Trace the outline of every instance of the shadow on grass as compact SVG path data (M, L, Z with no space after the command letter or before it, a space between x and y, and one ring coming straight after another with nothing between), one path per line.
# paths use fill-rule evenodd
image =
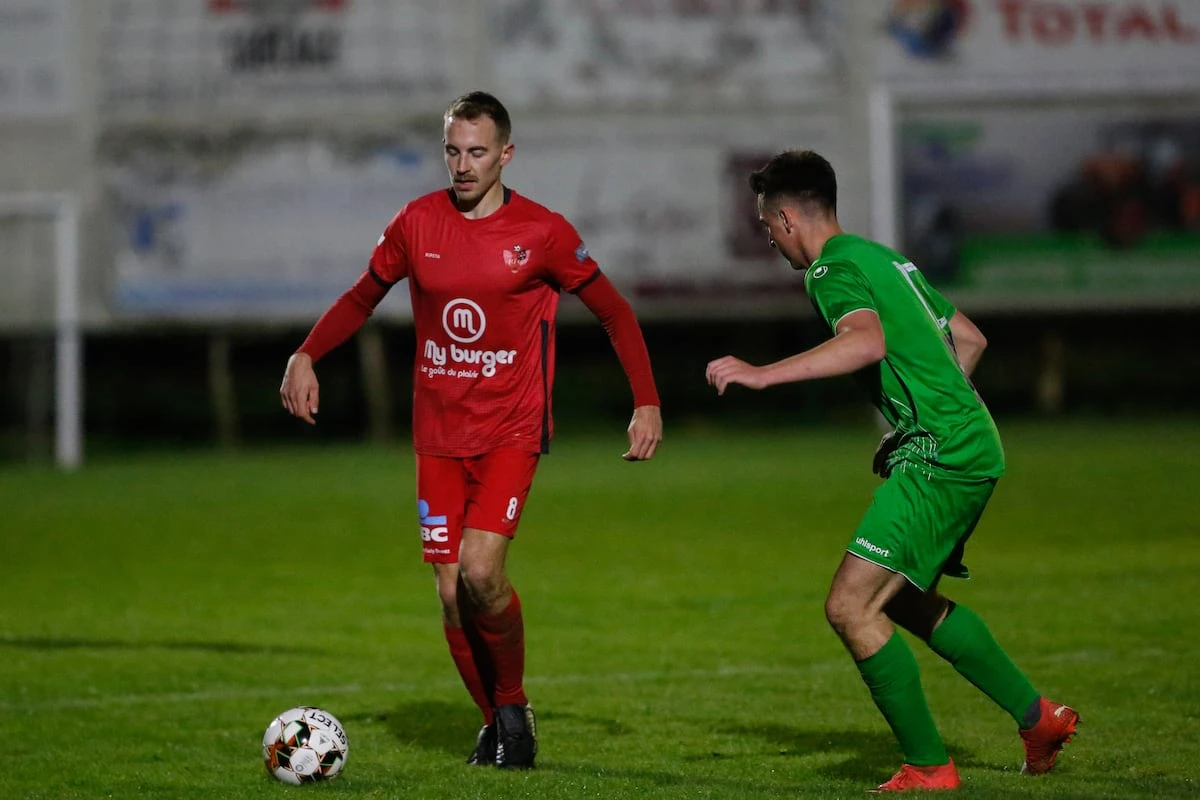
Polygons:
M710 766L724 761L746 757L740 754L724 753L717 749L689 756L671 756L670 761L679 767L674 770L657 770L641 766L616 767L578 762L563 762L548 758L542 760L540 768L548 772L633 782L661 787L702 787L705 796L735 797L765 797L769 796L796 797L799 791L803 797L803 777L789 778L783 769L769 781L755 781L740 777L727 777L714 773L721 769ZM554 717L573 720L596 726L607 733L630 734L633 730L618 722L605 720L560 712ZM715 732L745 736L767 736L773 739L776 732L788 729L765 727L714 729ZM861 776L830 769L823 774L832 782L846 782L849 791L860 791ZM866 741L872 754L895 749L886 737L880 736ZM836 740L848 740L854 733L832 734ZM823 785L817 789L824 795L833 788ZM633 759L643 760L643 753L630 753ZM790 731L794 742L798 737L796 731ZM751 756L756 759L762 758L760 753Z
M903 759L897 743L892 734L879 731L823 730L806 730L784 725L768 724L731 726L718 729L722 734L763 739L779 750L779 756L800 757L818 754L846 754L847 757L834 763L818 767L815 772L831 779L870 783L885 780L899 767ZM972 752L948 742L946 747L957 766L1003 771L1005 766L982 761Z
M767 740L783 757L820 754L848 754L848 758L815 770L829 780L857 789L863 785L874 785L890 776L901 760L894 739L887 733L848 731L806 731L779 725L760 725L714 728L716 733ZM795 796L798 787L791 782L755 784L739 778L697 774L686 764L712 763L744 756L711 751L675 760L678 769L658 770L641 765L624 767L589 762L585 759L565 761L546 751L539 756L538 772L635 782L659 787L702 786L723 796ZM445 756L456 762L465 762L481 722L477 709L464 703L421 701L406 703L384 713L366 713L342 718L344 722L368 720L382 722L399 743ZM597 738L623 737L635 732L617 719L589 716L561 710L539 714L539 723L571 722L572 727L592 728ZM974 763L972 754L956 749L952 754L959 763ZM645 754L631 753L632 760L641 761Z
M464 761L474 747L475 739L482 722L479 712L467 703L452 703L437 701L419 701L404 704L393 710L382 713L370 713L344 718L343 722L355 719L383 722L389 731L397 740L417 748L461 757ZM549 711L537 714L539 723L568 720L574 723L594 728L598 736L614 737L629 734L629 728L615 719L587 716L561 711Z
M602 735L609 738L628 735L633 732L630 727L616 719L584 715L562 710L550 710L539 714L537 719L541 722L551 722L566 721L594 729L595 735Z
M141 641L110 639L94 639L51 637L0 637L0 648L6 647L48 651L83 649L141 650L146 649L159 649L227 654L301 654L318 652L310 647L302 647L230 642L176 641Z
M609 779L659 787L699 787L706 791L700 796L738 798L778 795L782 797L795 798L799 789L796 782L788 782L777 785L768 785L734 777L719 777L683 772L672 772L639 768L613 768L587 764L548 761L539 763L538 771L599 779ZM631 796L614 788L614 796Z
M452 703L437 701L417 701L403 704L393 710L378 714L357 715L359 719L370 719L383 722L390 733L399 741L410 746L453 756L464 761L474 748L475 738L482 723L479 711L467 703ZM356 717L346 717L344 722Z

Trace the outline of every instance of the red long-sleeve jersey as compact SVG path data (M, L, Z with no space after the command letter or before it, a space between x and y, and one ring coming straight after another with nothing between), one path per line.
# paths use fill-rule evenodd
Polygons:
M561 216L506 188L504 203L497 211L481 219L467 219L456 209L450 191L437 191L410 202L394 217L376 246L366 273L318 322L300 349L317 359L356 331L393 284L408 278L417 340L414 368L413 438L416 451L428 455L464 457L485 453L502 446L525 445L538 452L547 452L553 430L551 392L554 378L555 326L560 291L576 293L604 324L633 389L635 406L659 404L644 341L633 312L600 271L573 227Z

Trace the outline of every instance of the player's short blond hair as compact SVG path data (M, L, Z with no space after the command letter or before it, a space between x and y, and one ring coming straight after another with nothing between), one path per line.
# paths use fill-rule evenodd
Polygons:
M507 143L511 135L511 120L507 109L495 96L483 91L472 91L457 98L448 105L444 114L444 119L457 118L475 120L483 116L490 118L496 126L500 142Z

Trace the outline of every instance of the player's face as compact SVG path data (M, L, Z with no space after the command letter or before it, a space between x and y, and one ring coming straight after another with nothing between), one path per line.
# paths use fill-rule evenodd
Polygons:
M794 227L789 224L785 212L776 205L764 202L764 196L760 194L757 198L758 219L767 231L771 248L776 248L795 270L806 270L811 263L805 258Z
M499 183L502 167L511 160L514 145L500 140L497 128L493 120L485 115L474 119L447 117L444 126L444 155L449 177L455 193L460 202L472 204L477 202Z

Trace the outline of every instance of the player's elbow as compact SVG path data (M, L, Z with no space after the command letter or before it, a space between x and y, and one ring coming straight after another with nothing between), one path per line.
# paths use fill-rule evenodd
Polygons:
M844 359L849 362L857 362L851 367L856 370L883 361L887 355L887 348L885 334L875 315L866 316L866 312L855 312L864 316L858 316L857 324L852 326L848 323L840 326L835 337L839 344Z
M886 339L881 335L867 337L863 343L862 356L866 365L875 364L884 360L887 356L887 352Z
M957 348L960 353L965 354L970 354L970 361L976 361L982 355L988 344L987 338L976 330L966 341L958 344Z
M968 348L980 352L986 349L988 342L982 331L962 314L955 314L950 321L950 333L954 341L959 347Z

